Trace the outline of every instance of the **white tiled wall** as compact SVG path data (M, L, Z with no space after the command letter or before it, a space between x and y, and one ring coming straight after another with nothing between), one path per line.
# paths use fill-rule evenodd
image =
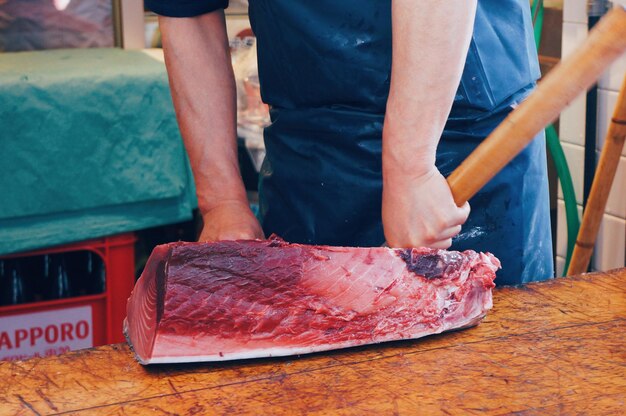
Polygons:
M562 148L568 163L576 196L577 203L582 204L583 189L584 183L584 174L583 170L584 162L584 147L580 145L571 144L566 141L565 136L561 133ZM558 190L558 198L563 199L561 187L559 185ZM584 107L582 114L584 114Z
M602 77L599 81L599 87L605 90L615 91L619 91L624 78L624 74L626 73L626 56L622 55L621 59L620 59L606 71ZM615 7L622 7L617 4L619 1L613 1ZM625 0L620 0L623 5Z
M626 157L621 156L612 186L610 191L609 196L605 210L606 213L620 218L626 218L626 197L625 193L626 189ZM598 161L600 157L600 152L597 151L596 158Z
M618 92L619 87L614 90L610 90L602 88L599 88L598 101L598 133L597 150L601 150L605 140L609 124L612 114L617 102ZM626 145L622 150L622 156L626 156ZM617 62L626 62L626 57L624 57ZM626 67L622 74L623 75L626 71Z
M626 58L623 56L605 72L599 81L599 87L608 90L618 91L623 80L623 76L626 70Z
M565 258L567 249L567 227L563 226L559 226L557 229L558 239L557 237L556 255L559 257ZM560 225L565 225L566 223L565 205L562 200L558 200L557 205L557 223ZM582 216L582 206L577 204L578 211L580 216Z
M587 24L587 0L565 0L563 7L563 18L564 22L570 22Z
M625 250L624 252L626 233L625 234L626 224L626 220L611 215L605 214L602 221L598 235L598 240L594 254L592 268L595 270L608 270L624 266L625 258Z
M596 244L592 268L596 270L606 270L625 266L626 214L626 149L623 149L619 167L613 184ZM560 135L571 172L579 205L582 200L584 136L586 99L582 96L573 102L560 116ZM626 70L626 56L622 56L620 60L608 69L599 82L597 151L601 150L609 123ZM562 54L564 58L575 49L587 36L587 0L564 0ZM561 276L566 252L567 236L564 205L559 188L557 228L557 273Z
M586 94L581 94L561 113L559 125L561 140L566 143L570 143L581 147L584 146L585 124L585 117L580 117L580 114L585 114L586 102Z

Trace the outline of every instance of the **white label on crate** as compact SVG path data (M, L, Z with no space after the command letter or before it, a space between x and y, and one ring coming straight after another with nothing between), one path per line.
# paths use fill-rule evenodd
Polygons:
M78 307L0 317L0 360L20 360L33 357L56 355L73 350L92 347L93 343L92 306L87 306Z

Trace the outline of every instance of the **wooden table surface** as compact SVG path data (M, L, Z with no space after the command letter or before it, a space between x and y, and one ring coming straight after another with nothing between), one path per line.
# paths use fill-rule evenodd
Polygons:
M606 273L591 274L514 288L497 289L494 295L494 308L478 327L412 341L405 341L297 357L251 360L226 363L169 365L143 367L137 363L126 345L120 344L79 351L60 356L12 363L0 362L0 414L148 414L152 415L263 414L275 415L452 414L604 414L611 415L626 414L626 268Z

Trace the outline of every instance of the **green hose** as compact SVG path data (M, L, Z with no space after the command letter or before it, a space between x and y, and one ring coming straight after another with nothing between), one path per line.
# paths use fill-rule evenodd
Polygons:
M544 9L543 0L534 0L532 5L531 12L533 18L534 32L535 41L537 50L538 50L541 42L541 37L543 25L544 15Z
M565 276L567 272L580 226L575 192L569 168L559 138L552 124L545 129L547 146L556 168L563 195L566 213L567 231L567 251L563 276ZM541 34L543 26L544 14L544 9L543 0L535 0L532 6L531 13L533 17L536 46L538 51L541 40Z
M563 194L566 213L567 231L567 252L563 274L565 276L569 265L574 248L580 224L574 187L566 159L558 137L553 125L546 127L546 140L549 151L554 161Z

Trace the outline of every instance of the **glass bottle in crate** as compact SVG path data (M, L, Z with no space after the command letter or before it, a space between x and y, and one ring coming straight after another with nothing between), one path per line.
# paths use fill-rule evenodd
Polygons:
M89 280L90 278L86 270L86 251L74 251L64 253L66 262L67 270L72 291L74 296L83 296L89 293L88 289L90 284Z
M19 276L19 280L16 275L11 278L15 283L13 287L17 285L22 286L22 290L28 298L28 301L41 301L44 299L43 286L41 283L41 273L42 265L40 264L41 256L28 256L11 259L12 260L7 261L7 265L13 264L10 267L12 272Z
M103 293L106 289L106 274L103 260L95 253L91 251L86 251L86 267L89 278L89 293L94 294Z
M64 254L56 254L50 256L50 272L48 281L50 285L48 292L51 299L57 299L71 297L72 293L70 281L64 256Z
M55 295L54 284L53 268L52 259L52 255L48 254L43 254L40 259L40 276L41 290L43 295L43 299L46 300L56 299Z
M52 288L52 274L51 255L47 254L43 254L39 259L40 269L39 277L40 276L40 284L39 290L41 293L41 297L45 300L52 299L51 286Z
M10 304L10 297L11 287L9 279L8 266L8 260L0 259L0 306Z
M83 250L66 253L66 257L71 288L74 296L80 296L103 293L105 290L105 280L104 263L98 254L89 250Z
M19 259L13 259L11 260L4 260L2 266L2 274L1 278L2 282L2 295L0 302L3 305L14 305L31 301L31 289L25 284L24 277L21 270Z
M7 274L6 276L5 269L6 261L2 259L0 259L0 306L4 305L5 299L5 294L8 293L9 288L7 278Z

